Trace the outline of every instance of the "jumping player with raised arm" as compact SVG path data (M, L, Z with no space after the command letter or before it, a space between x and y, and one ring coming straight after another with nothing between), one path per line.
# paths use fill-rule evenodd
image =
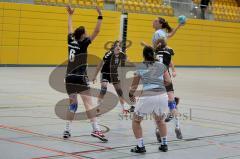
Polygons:
M68 59L67 70L65 79L66 87L67 92L69 96L69 110L67 113L67 117L68 121L67 121L65 130L62 138L68 139L67 138L71 137L71 130L70 126L78 107L77 95L80 94L80 95L85 107L87 116L90 120L92 125L93 130L91 134L94 137L96 137L103 141L107 141L107 140L100 129L100 127L94 114L91 114L90 111L93 107L89 84L88 81L87 70L87 62L88 50L87 52L88 47L93 41L99 33L102 22L103 17L100 9L96 6L96 10L98 14L98 18L96 26L92 34L88 36L86 33L86 30L84 26L79 26L77 29L73 30L72 23L72 16L75 10L71 6L67 6L68 18Z
M157 17L153 22L153 27L155 30L155 31L152 38L152 45L154 48L156 50L158 43L159 45L158 41L159 39L163 39L165 42L170 38L174 36L179 28L185 24L180 23L175 29L172 29L172 28L164 18L160 17ZM175 132L178 139L182 139L182 134L180 128L180 124L179 119L176 114L177 110L177 104L179 103L179 99L178 97L174 97L174 93L173 86L171 83L171 85L167 87L168 96L169 100L169 108L172 113L171 112L167 118L166 117L166 122L169 122L175 115ZM170 60L168 64L167 63L168 71L170 67L172 70L172 76L175 77L176 77L176 72L173 61L172 61L170 57ZM156 129L156 135L159 142L161 142L161 139L158 132L158 129ZM149 46L149 44L147 44L144 42L140 43L144 46ZM174 51L171 48L172 52ZM174 111L175 113L175 114L173 113ZM170 70L169 73L170 75Z
M168 47L166 42L164 39L160 39L158 40L157 41L157 45L155 51L155 55L157 60L162 63L166 66L169 74L170 75L169 67L174 64L171 63L172 59L172 56L174 56L174 52L172 48ZM166 86L166 89L168 94L168 98L169 100L168 105L170 110L170 114L174 117L175 125L175 130L176 136L178 139L182 139L182 135L181 131L180 126L177 108L176 106L178 102L178 98L175 98L174 100L174 90L172 82L170 85ZM168 118L164 121L168 122L170 117L168 115ZM159 140L159 138L157 134L156 134ZM175 102L172 102L173 101Z

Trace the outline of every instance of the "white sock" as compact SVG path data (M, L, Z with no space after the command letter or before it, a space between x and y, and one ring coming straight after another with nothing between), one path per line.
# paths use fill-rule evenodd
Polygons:
M138 138L137 141L138 145L137 143L138 147L144 147L143 138Z
M178 117L175 117L175 125L177 129L180 129L180 122Z
M92 125L93 131L100 131L100 127L97 121L93 122L92 121Z
M72 122L68 121L66 123L65 131L67 131L71 132L71 123Z

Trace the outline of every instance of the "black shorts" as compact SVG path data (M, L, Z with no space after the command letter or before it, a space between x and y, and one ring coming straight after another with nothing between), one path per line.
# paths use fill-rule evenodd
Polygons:
M67 75L65 78L66 88L68 95L75 93L80 93L82 92L90 89L89 85L89 81L87 76L85 75Z
M116 73L117 74L103 73L101 75L101 82L107 82L115 84L119 83L120 81L118 78L118 74Z

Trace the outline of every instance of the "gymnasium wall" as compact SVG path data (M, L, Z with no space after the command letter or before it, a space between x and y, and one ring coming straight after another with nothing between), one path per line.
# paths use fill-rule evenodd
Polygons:
M240 66L240 23L219 22L215 21L201 20L189 19L184 27L180 28L176 34L172 38L168 40L168 45L175 49L174 64L182 66ZM128 39L132 40L133 44L131 48L129 48L129 58L137 61L141 60L142 49L139 42L144 41L151 44L151 41L153 33L152 22L157 16L151 15L129 14ZM166 17L162 16L169 22L170 26L174 27L178 26L176 17Z
M45 6L25 4L7 3L0 3L0 45L1 43L0 52L0 64L18 64L53 65L60 64L67 59L67 35L68 31L67 24L67 13L65 7L61 7ZM90 46L89 53L102 57L105 52L104 45L107 41L112 41L119 39L120 25L120 13L118 12L103 11L104 18L100 34ZM91 34L96 25L98 13L94 10L84 9L76 9L73 18L73 27L75 28L81 25L85 26L88 34ZM91 64L97 63L96 60L89 59Z
M21 64L54 65L59 64L67 59L67 15L64 7L55 7L25 4L5 3L0 3L0 64ZM180 29L174 37L168 40L168 45L175 49L174 64L181 66L240 66L240 23L232 23L212 21L202 20L188 20L187 25ZM152 22L157 16L142 14L129 14L128 27L128 40L131 40L133 44L128 50L129 59L134 62L142 60L142 48L139 42L144 41L150 44L153 32ZM89 48L89 53L97 56L102 57L105 52L104 45L107 41L112 41L119 38L120 16L120 12L103 11L104 17L101 33ZM73 19L74 29L79 25L86 26L88 34L92 32L97 20L97 14L95 10L77 9ZM177 27L177 22L176 17L163 17L168 20L172 27ZM92 60L89 64L97 64L96 60Z

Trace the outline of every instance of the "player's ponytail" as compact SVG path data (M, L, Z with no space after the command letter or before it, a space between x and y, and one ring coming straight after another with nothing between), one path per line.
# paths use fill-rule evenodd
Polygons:
M171 27L165 19L161 17L158 18L160 24L162 24L162 28L167 30L168 33L172 32L172 28Z

